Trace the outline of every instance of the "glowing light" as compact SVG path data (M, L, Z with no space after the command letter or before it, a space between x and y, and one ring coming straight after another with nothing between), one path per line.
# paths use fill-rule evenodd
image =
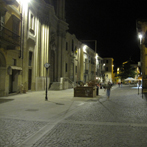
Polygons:
M83 47L83 51L86 52L87 45L84 45Z
M98 55L97 53L95 57L97 60Z
M140 34L138 36L140 40L140 44L142 44L142 40L143 36L144 35Z
M105 64L102 65L105 66Z
M16 0L19 1L21 3L24 8L24 11L26 11L28 4L30 1L31 0Z
M142 39L143 35L142 37L142 34L140 34L138 35L139 39Z

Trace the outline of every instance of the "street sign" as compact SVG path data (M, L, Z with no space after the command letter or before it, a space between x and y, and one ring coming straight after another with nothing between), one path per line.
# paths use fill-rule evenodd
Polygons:
M45 63L44 66L45 68L49 68L50 66L50 64L49 63Z

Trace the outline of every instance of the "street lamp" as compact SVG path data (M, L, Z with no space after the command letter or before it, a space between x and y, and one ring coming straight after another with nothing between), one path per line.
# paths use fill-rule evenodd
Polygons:
M47 77L48 69L50 66L50 64L49 63L45 63L44 66L46 69L46 93L45 100L47 101L48 100L47 93L48 92L47 87Z
M143 38L142 34L139 34L138 36L140 40L140 46L142 43L142 38Z
M138 35L138 37L140 41L140 50L141 50L140 54L141 66L141 71L143 68L142 62L143 58L143 53L142 42L143 36L140 32ZM143 79L142 80L142 98L143 96ZM139 94L139 82L138 84L138 96ZM141 76L143 77L143 75Z

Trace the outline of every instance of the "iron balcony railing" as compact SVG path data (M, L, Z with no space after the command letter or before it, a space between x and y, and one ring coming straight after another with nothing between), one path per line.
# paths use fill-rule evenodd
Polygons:
M20 36L13 32L3 26L2 25L1 23L0 26L0 42L1 44L5 44L7 47L7 49L16 49L14 48L20 46L20 40L21 40Z

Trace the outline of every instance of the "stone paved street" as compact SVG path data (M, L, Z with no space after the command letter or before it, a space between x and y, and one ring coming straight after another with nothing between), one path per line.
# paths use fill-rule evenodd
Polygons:
M137 95L137 89L134 89L130 86L124 86L121 88L117 88L111 92L110 100L106 100L106 96L101 97L98 101L88 101L87 105L83 105L79 111L68 117L60 122L51 130L33 145L33 147L92 147L147 147L147 105L145 99L142 99L141 95Z
M0 147L16 147L20 145L20 143L21 143L26 139L28 138L26 137L33 135L34 132L36 132L42 128L42 127L48 123L44 122L30 121L29 121L13 119L6 119L2 118L4 119L0 119Z
M147 147L147 104L145 98L142 98L142 94L138 95L138 90L130 86L124 86L120 89L117 85L112 88L111 95L109 100L107 100L104 90L100 88L100 95L96 98L73 98L73 93L72 89L63 91L49 91L49 100L44 102L44 92L32 92L25 95L10 96L10 97L0 99L1 102L0 107L0 147Z
M0 97L0 147L12 147L27 146L25 147L31 146L35 142L42 136L45 134L59 122L60 120L69 115L69 116L77 110L89 100L92 99L99 99L97 98L73 98L73 89L66 89L68 90L55 91L49 90L48 95L48 101L45 101L45 92L43 91L31 92L27 92L27 94L23 94L13 95L6 97Z

